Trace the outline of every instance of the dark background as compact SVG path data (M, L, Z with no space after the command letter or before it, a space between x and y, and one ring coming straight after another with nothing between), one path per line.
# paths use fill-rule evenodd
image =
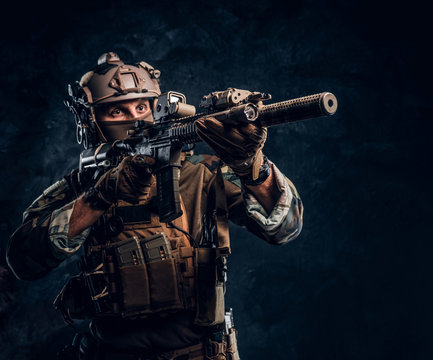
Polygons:
M430 209L432 201L430 183L431 106L429 93L428 14L414 1L403 6L375 2L334 0L320 1L253 2L244 1L182 2L96 1L49 4L15 2L2 14L0 60L0 111L1 215L0 264L6 267L0 272L0 359L54 359L55 353L73 337L51 305L53 298L75 267L73 258L45 278L31 283L11 279L3 258L9 236L19 224L22 211L41 191L77 165L80 146L75 143L73 118L62 105L67 83L74 81L96 64L97 57L107 51L115 51L126 61L145 60L162 71L162 89L185 92L188 102L197 106L202 95L231 87L270 92L275 102L323 91L332 91L340 101L337 115L269 129L265 152L296 185L305 205L304 228L299 238L284 247L272 247L233 225L227 303L234 308L242 359L432 359L432 318Z

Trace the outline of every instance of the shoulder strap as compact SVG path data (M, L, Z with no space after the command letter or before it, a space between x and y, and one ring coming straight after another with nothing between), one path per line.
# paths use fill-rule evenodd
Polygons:
M213 216L215 221L217 234L218 244L218 251L220 255L226 255L230 254L230 243L228 221L228 213L226 201L226 195L225 190L224 181L221 170L221 166L219 166L213 183L215 199L215 208L213 212Z

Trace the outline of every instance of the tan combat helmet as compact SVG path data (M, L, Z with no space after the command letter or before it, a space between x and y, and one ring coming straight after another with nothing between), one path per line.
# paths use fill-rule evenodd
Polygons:
M104 133L100 125L96 122L94 107L100 104L142 98L149 98L151 105L155 106L158 97L161 93L158 80L160 76L160 71L155 69L149 64L143 61L135 64L125 64L115 52L109 52L101 55L98 60L97 66L90 71L83 75L80 81L68 86L69 99L65 100L65 104L74 115L77 127L77 142L86 148L111 140Z
M158 82L160 72L147 63L143 61L135 65L124 64L115 52L108 52L100 56L98 60L98 64L93 70L86 73L80 80L80 84L87 96L88 103L92 105L103 103L141 98L153 98L158 97L161 93Z

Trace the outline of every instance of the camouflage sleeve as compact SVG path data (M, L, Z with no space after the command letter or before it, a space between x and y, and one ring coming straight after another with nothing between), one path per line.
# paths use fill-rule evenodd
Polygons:
M64 178L45 190L25 211L23 215L23 224L15 231L11 237L7 251L7 259L9 266L18 278L26 280L32 280L37 279L45 275L52 269L60 264L66 257L72 253L72 250L76 250L75 239L71 239L69 243L64 240L65 234L67 235L69 218L73 207L75 196L68 183ZM62 244L67 244L63 247L58 245ZM87 234L81 234L82 237Z
M48 232L51 248L54 256L60 260L63 260L77 252L88 236L90 232L90 227L74 237L68 240L69 223L75 203L75 200L58 209L53 211L50 218L50 224L48 228Z
M279 198L270 214L269 215L254 196L246 187L242 187L242 194L246 207L246 211L249 218L254 220L261 230L261 234L267 241L281 245L286 243L296 238L299 234L302 228L303 212L303 206L295 187L291 181L285 177L273 163L271 163L275 178L276 184L281 193Z
M264 208L247 188L241 185L240 181L234 173L229 170L224 175L225 179L241 189L241 195L243 202L243 211L238 211L239 204L235 205L240 201L236 201L231 206L231 212L229 204L229 213L231 213L231 220L241 226L246 226L248 230L272 244L282 245L294 239L298 236L302 229L303 211L303 207L302 202L296 189L292 182L280 172L278 168L271 162L270 163L274 172L275 180L281 195L270 214L268 214ZM230 191L233 186L225 186ZM235 197L231 194L231 198Z

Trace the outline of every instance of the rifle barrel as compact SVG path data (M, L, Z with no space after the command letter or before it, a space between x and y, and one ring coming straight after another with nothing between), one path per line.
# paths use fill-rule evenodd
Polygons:
M337 111L338 103L336 98L331 92L323 92L317 94L311 95L263 106L258 108L258 116L257 120L261 126L265 126L267 127L281 124L291 122L323 116L333 115Z
M254 116L255 120L251 121L258 125L267 127L287 123L323 116L333 115L337 111L338 103L336 98L331 92L323 92L316 94L302 97L259 107L255 107L256 115ZM171 135L179 139L181 143L189 144L201 142L201 140L196 133L194 121L201 117L215 117L223 121L226 119L232 123L241 122L245 123L248 122L246 114L244 113L245 105L244 106L233 112L226 110L221 112L206 114L197 114L192 116L181 118L171 130Z

